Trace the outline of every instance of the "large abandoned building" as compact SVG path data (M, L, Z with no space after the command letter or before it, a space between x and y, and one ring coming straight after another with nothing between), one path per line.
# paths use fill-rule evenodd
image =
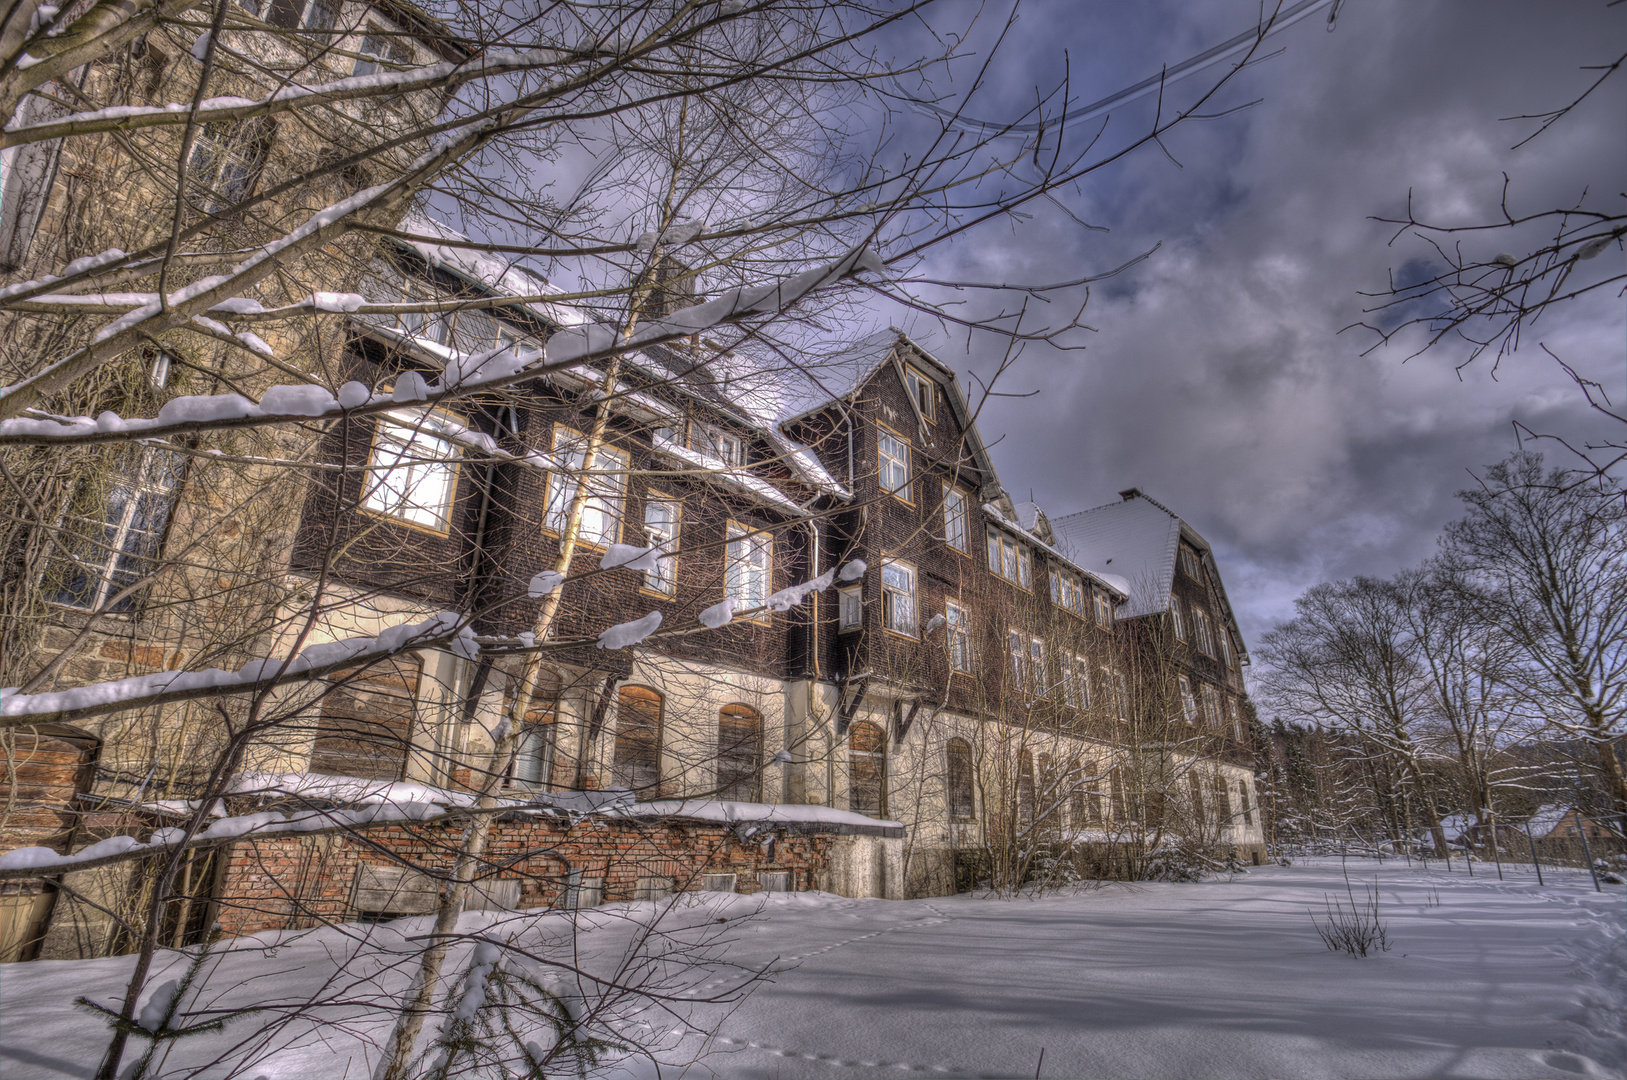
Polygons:
M60 463L57 510L7 534L8 618L5 809L0 825L0 960L84 956L129 948L149 861L97 862L205 820L161 933L181 945L216 923L229 933L431 911L472 797L496 769L504 808L473 895L477 907L574 907L656 897L676 889L825 889L857 896L938 896L990 875L1034 875L1060 852L1085 871L1122 874L1171 847L1260 858L1241 666L1248 661L1210 549L1197 532L1145 495L1054 520L1008 496L954 372L899 330L813 344L791 360L730 350L699 334L425 406L425 389L524 364L601 324L599 316L547 298L547 281L424 216L408 214L373 246L310 258L301 294L278 279L261 286L264 307L309 302L307 329L257 346L177 335L131 354L116 401L124 415L185 414L195 400L242 392L264 407L319 387L345 409L279 428L200 431L184 441L128 443ZM120 207L84 195L122 160L111 144L67 142L5 218L15 280L103 248L142 246L144 190L130 185ZM316 133L242 122L205 131L191 159L199 215L300 175L330 149ZM446 52L438 38L413 46L416 16L381 3L346 23L379 30L350 44L355 63L425 64ZM142 56L149 94L188 75L186 43L151 41ZM633 317L657 321L699 299L678 273L644 292ZM246 665L298 657L313 674L232 692ZM13 364L41 363L55 337L15 312ZM125 102L134 91L118 72L92 70L83 92ZM357 643L399 642L363 663L329 662ZM444 612L466 632L415 645ZM95 417L105 401L78 401L58 411ZM47 467L48 448L0 448ZM424 90L389 107L434 110ZM323 829L292 828L300 815L323 814ZM512 754L493 754L513 726Z

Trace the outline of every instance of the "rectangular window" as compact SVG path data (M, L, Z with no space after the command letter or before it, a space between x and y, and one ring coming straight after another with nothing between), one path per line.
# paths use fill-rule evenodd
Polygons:
M134 446L120 454L120 460L104 482L81 488L59 534L59 552L47 564L43 590L48 601L95 611L109 605L113 611L128 611L137 607L136 595L111 599L152 572L174 505L185 458L178 453L154 446Z
M646 500L644 518L646 545L659 548L663 552L653 569L645 571L644 588L672 596L676 591L677 555L681 506L677 500L652 495Z
M339 5L336 0L282 0L272 0L265 16L267 23L282 29L305 29L318 31L331 30L337 20Z
M744 464L744 441L739 437L729 433L717 426L696 421L691 428L691 449L730 468L738 468Z
M907 564L887 559L883 564L882 577L883 621L886 628L898 633L915 636L917 631L916 580L915 570Z
M1177 598L1171 597L1169 603L1169 611L1174 634L1177 639L1183 641L1188 639L1180 602Z
M352 74L360 76L404 68L411 64L411 48L376 23L370 22L358 52L364 55L356 61Z
M586 493L577 539L602 548L617 541L620 533L623 499L630 459L627 452L602 443L597 449L592 470L585 470L587 438L581 433L557 424L554 433L554 455L561 468L549 474L544 527L561 535L568 525L571 502L578 490L585 489Z
M1027 659L1027 643L1024 635L1016 629L1009 629L1008 634L1008 649L1011 661L1014 687L1018 689L1025 688L1028 682Z
M1085 709L1091 705L1091 695L1089 681L1089 666L1086 657L1062 653L1064 686L1067 703L1077 709Z
M911 396L924 418L929 421L935 421L935 383L913 367L905 366L906 382Z
M1114 604L1111 596L1106 590L1099 588L1093 588L1092 592L1095 609L1095 620L1098 626L1105 628L1112 628L1114 621Z
M1221 727L1221 718L1218 694L1214 686L1205 683L1202 687L1203 708L1205 724L1210 730L1219 731Z
M1228 698L1227 704L1231 728L1235 738L1240 742L1244 740L1243 727L1238 702L1234 699Z
M188 201L205 213L216 213L248 198L257 182L269 151L276 124L268 118L258 117L239 121L220 121L207 123L197 130L187 167Z
M728 541L725 560L726 596L736 601L736 609L756 608L763 604L770 592L771 558L771 535L765 532L755 531L731 521L728 525Z
M458 449L445 435L445 419L434 413L392 411L380 417L368 466L368 485L362 504L365 509L440 532L447 532L456 485Z
M1221 656L1228 667L1235 668L1236 666L1229 631L1224 625L1216 627Z
M951 601L946 603L947 641L951 671L963 673L971 673L970 652L970 618L968 610L955 602Z
M1029 588L1031 579L1031 558L1029 550L1008 534L996 529L988 529L988 550L989 568L992 573L1024 588Z
M1198 556L1194 549L1182 544L1179 550L1180 565L1184 573L1192 579L1201 581Z
M1239 799L1239 808L1245 826L1253 826L1254 820L1248 784L1246 780L1240 780L1238 785Z
M969 553L969 519L967 497L963 492L953 486L945 485L943 501L945 540L950 547L964 553Z
M857 585L838 590L839 604L839 631L850 631L859 629L862 624L862 587Z
M1233 819L1228 782L1223 775L1216 774L1212 779L1213 799L1216 813L1222 826L1227 827L1232 826Z
M1120 711L1120 718L1128 720L1131 703L1130 687L1128 678L1124 672L1115 668L1113 673L1114 677L1117 703Z
M910 498L909 482L910 472L910 447L908 443L884 429L878 428L879 481L882 490L898 496L906 501Z
M1183 674L1178 676L1178 684L1183 715L1186 722L1190 724L1195 722L1198 712L1197 703L1189 677Z
M1051 595L1053 604L1064 608L1082 617L1086 616L1085 587L1079 575L1069 570L1058 568L1053 568L1050 575L1051 581Z
M1029 656L1033 691L1036 695L1049 696L1051 688L1048 676L1045 645L1040 637L1031 637L1029 644Z
M1213 638L1207 613L1201 608L1194 605L1191 611L1197 648L1205 655L1211 657L1215 655Z

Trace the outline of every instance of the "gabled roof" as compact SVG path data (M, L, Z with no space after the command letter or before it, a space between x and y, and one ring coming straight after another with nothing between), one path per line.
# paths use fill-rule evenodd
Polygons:
M1247 661L1247 652L1207 541L1179 516L1159 502L1132 488L1121 493L1121 500L1050 520L1059 545L1081 566L1097 574L1115 574L1125 580L1131 599L1120 617L1130 618L1161 613L1168 608L1180 542L1183 538L1201 553L1210 569L1227 626L1234 637L1240 659Z
M1116 575L1124 581L1131 600L1120 615L1131 618L1161 612L1167 609L1182 528L1181 519L1152 499L1137 497L1052 519L1051 525L1061 548L1072 553L1075 562L1094 573Z

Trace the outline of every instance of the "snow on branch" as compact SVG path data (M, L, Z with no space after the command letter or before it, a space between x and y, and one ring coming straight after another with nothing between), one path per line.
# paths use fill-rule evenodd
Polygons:
M308 681L344 668L376 662L410 648L439 646L471 660L480 650L471 629L457 612L444 611L425 621L389 627L376 637L358 637L311 645L295 657L254 660L237 670L168 671L40 694L18 694L15 688L0 689L0 727L36 723L44 718L62 714L86 716L225 693L240 693L268 689L293 681Z

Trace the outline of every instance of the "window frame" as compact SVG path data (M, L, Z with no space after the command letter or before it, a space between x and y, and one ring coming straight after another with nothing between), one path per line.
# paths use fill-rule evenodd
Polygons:
M951 822L972 822L976 820L976 775L975 758L970 742L957 736L949 739L945 745L945 785L946 815ZM957 769L956 757L964 757L963 769ZM956 813L963 809L965 813Z
M1026 691L1029 680L1026 635L1021 629L1008 627L1007 643L1014 688L1022 691Z
M717 751L714 760L714 798L727 801L761 802L764 769L763 756L765 724L762 712L742 703L731 703L719 709L717 719L718 726ZM739 751L748 740L742 739L729 746L725 745L724 719L727 716L755 723L754 744L749 768L741 768L748 755ZM738 799L728 793L742 784L748 784L750 798ZM724 761L734 762L736 767L729 772L730 782L725 784Z
M197 128L186 166L187 203L204 214L216 215L252 197L270 154L277 128L277 123L266 115L242 119L207 122ZM229 189L222 182L228 166L240 168L242 173Z
M1216 658L1211 626L1207 610L1196 604L1192 604L1191 611L1194 627L1194 635L1195 643L1200 653L1212 659Z
M741 610L762 606L773 592L773 534L767 530L746 524L731 518L726 521L724 556L724 598L735 600ZM730 579L736 566L744 559L748 569L756 569L757 555L761 556L761 594L753 604L745 593L737 593ZM748 617L750 621L769 622L770 611L765 609ZM741 555L735 555L736 544L741 545Z
M677 594L678 554L682 522L682 500L651 489L645 496L642 529L647 546L661 546L662 554L657 557L655 568L644 571L639 591L672 600ZM664 547L658 542L651 526L650 510L657 505L671 506L670 532ZM671 587L661 588L661 581L666 581Z
M972 675L971 637L971 612L967 606L956 600L945 600L946 640L949 667L952 674ZM957 666L957 652L961 663L965 666Z
M970 496L953 483L945 482L942 506L945 544L949 549L970 558ZM951 497L959 501L959 513L952 516L950 512ZM958 522L961 543L957 545L954 538L956 530L951 527L952 522Z
M884 820L887 814L888 782L887 739L885 731L869 720L858 720L849 727L847 736L848 750L847 802L849 811ZM874 812L856 807L854 795L858 787L856 783L857 769L861 757L868 759L868 763L875 767L876 808ZM855 738L863 730L867 740L871 738L870 732L874 732L874 749L861 750L856 746ZM867 779L866 788L870 785Z
M351 76L362 76L396 70L385 65L398 65L403 68L415 66L414 48L397 38L404 36L401 31L389 29L370 17L360 33L361 39L356 48L358 56L351 72ZM368 46L369 41L378 42L384 51L371 51Z
M1115 608L1111 595L1106 589L1100 586L1092 585L1091 591L1094 621L1099 628L1110 631L1114 629L1116 623Z
M1201 706L1206 728L1217 733L1221 732L1223 720L1218 690L1210 683L1205 682L1201 686Z
M881 568L882 627L886 632L915 641L920 640L919 576L917 568L913 563L893 558L883 558ZM904 630L895 625L895 616L900 608L896 596L905 596L909 628ZM908 592L888 583L888 570L894 570L908 576Z
M1174 636L1178 641L1185 642L1189 640L1186 628L1186 624L1182 612L1180 599L1172 595L1169 602L1169 609Z
M1190 676L1181 672L1177 677L1177 684L1179 696L1181 701L1182 716L1186 724L1195 726L1199 711L1197 697Z
M645 785L642 790L658 797L661 793L664 726L665 696L653 688L629 683L619 688L617 692L616 732L613 741L610 768L613 783L620 783L624 766L621 750L624 743L631 749L644 749L634 746L631 729L623 732L624 701L642 699L654 703L654 722L650 726L653 730L653 765L655 778L653 785ZM631 761L629 756L625 769L637 768L639 763ZM641 790L629 784L627 788L637 796Z
M57 551L47 558L41 572L46 603L74 610L99 612L112 596L148 574L158 562L178 505L187 462L185 456L163 447L138 444L126 451L135 457L133 466L116 468L109 476L109 483L96 517L66 511L56 522L60 535ZM65 598L68 592L50 583L51 570L65 561L83 571L93 599L88 604ZM156 530L135 527L145 496L163 504L163 521ZM139 591L121 601L109 614L132 616L139 606ZM78 540L86 541L99 556L94 564L72 553L71 546ZM118 584L121 563L128 558L136 578L123 585ZM125 550L132 540L148 537L150 550ZM108 520L114 504L119 506L117 524ZM86 527L83 533L73 532L70 520ZM113 539L107 537L108 525L113 525Z
M1036 697L1049 698L1054 688L1049 678L1047 644L1042 636L1029 634L1029 659L1033 684L1030 691Z
M1004 529L990 526L986 530L990 573L1025 591L1032 591L1032 553L1028 547ZM1008 577L1004 571L1008 551L1012 553L1011 557L1017 577ZM1000 565L996 567L994 555L997 550Z
M912 445L907 437L878 422L877 427L877 480L882 492L890 495L909 505L914 505L911 479ZM886 475L888 463L900 470L902 478L899 487L889 489ZM890 438L902 448L902 457L888 452L883 444Z
M584 520L578 527L575 543L603 551L610 544L620 542L624 530L628 492L628 474L631 470L631 452L602 439L595 453L594 476L574 474L568 469L552 468L548 470L541 526L544 533L561 537L569 519L569 505L576 492L569 486L585 487L592 484L615 486L615 496L590 490L584 508ZM585 520L595 501L614 505L613 515L600 508L596 512L613 520L613 534L604 540L590 539L585 527ZM585 462L587 436L565 424L554 423L550 451L556 461L560 460L562 437L570 459L579 453L568 449L572 437L583 442L580 454ZM601 473L603 454L617 460L619 468L614 471ZM556 482L559 487L556 509Z
M710 460L719 462L727 469L743 469L746 464L746 439L722 426L697 419L690 422L689 449Z
M838 588L838 633L847 633L862 629L863 621L863 606L862 583ZM852 615L851 621L849 617L850 611Z
M905 363L905 386L916 407L926 421L933 424L937 424L936 406L937 384L912 364Z
M463 418L439 409L406 409L388 410L377 415L373 428L366 468L362 476L363 490L356 503L357 512L389 521L393 524L443 537L450 536L461 476L462 448L445 434L444 425L464 428ZM370 504L376 493L385 488L385 478L400 469L401 465L384 468L378 465L381 441L386 437L386 426L408 432L415 437L430 432L429 436L443 443L450 451L450 457L417 459L406 466L410 478L395 507ZM445 494L438 517L440 526L424 523L399 512L398 508L410 502L412 490L421 484L421 479L411 479L411 473L418 468L443 468L449 475L444 487ZM402 452L413 446L417 438L402 441ZM388 436L400 442L399 436Z

